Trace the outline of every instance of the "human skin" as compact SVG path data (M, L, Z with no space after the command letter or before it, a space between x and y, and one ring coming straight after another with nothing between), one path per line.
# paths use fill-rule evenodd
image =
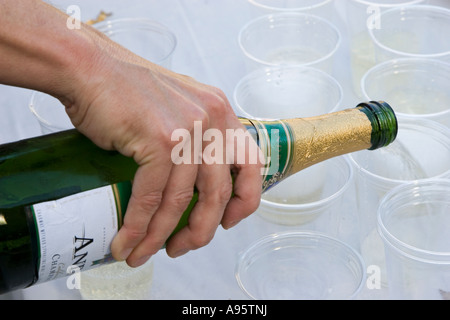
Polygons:
M174 164L171 158L171 151L178 142L171 139L173 131L180 128L193 132L195 121L201 121L203 131L212 128L222 131L224 138L226 129L243 129L223 92L217 88L199 82L187 76L175 73L143 59L115 43L88 25L81 24L79 28L67 28L67 15L42 1L32 0L0 0L0 83L22 87L45 92L59 99L63 104L74 126L102 149L115 150L134 159L139 166L134 178L132 193L123 224L110 246L115 260L126 260L129 265L135 267L143 264L162 247L175 227L193 195L194 185L199 192L199 199L190 216L188 225L167 241L166 251L169 256L176 257L206 245L211 241L218 226L229 229L256 210L259 204L261 189L261 162L254 163L210 164ZM248 155L254 152L260 152L255 142L250 141L245 151ZM235 147L224 141L224 153ZM235 174L234 189L229 171ZM201 151L194 151L193 156L201 157ZM204 142L203 149L208 145Z

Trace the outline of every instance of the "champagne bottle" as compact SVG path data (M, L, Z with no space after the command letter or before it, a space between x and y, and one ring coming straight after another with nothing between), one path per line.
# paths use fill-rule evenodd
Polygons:
M138 167L133 160L113 151L102 150L74 129L7 144L0 146L0 294L69 275L74 269L83 270L111 261L110 243L120 227L131 192L131 182ZM287 177L307 167L330 158L355 151L367 149L373 150L388 145L397 137L397 120L391 107L385 102L361 103L355 108L315 117L270 121L239 118L249 134L256 140L266 159L262 189L262 193ZM186 225L189 214L197 200L198 194L194 191L194 196L174 232Z

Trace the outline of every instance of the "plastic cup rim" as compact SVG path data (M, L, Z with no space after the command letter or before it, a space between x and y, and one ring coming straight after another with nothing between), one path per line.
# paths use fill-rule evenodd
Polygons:
M155 63L160 63L166 60L173 55L175 51L178 44L178 41L175 33L166 26L158 21L146 18L116 18L118 19L105 20L93 26L100 32L105 32L112 28L116 25L125 24L133 24L140 23L134 27L138 28L142 28L144 27L148 29L164 35L168 37L171 41L172 45L169 51L161 58L157 61L151 61Z
M51 131L55 131L66 130L69 128L67 128L50 123L50 122L39 114L35 107L37 95L49 95L48 94L38 91L33 91L30 97L29 103L28 106L31 112L36 118L41 126L45 126L47 128L51 129Z
M260 16L251 20L244 25L240 30L238 36L238 43L240 48L244 55L255 62L267 67L275 67L283 65L268 62L256 57L248 52L244 45L242 41L243 35L246 30L255 23L266 20L274 20L275 18L286 17L305 17L315 19L320 22L325 24L333 30L337 37L336 43L333 49L327 54L319 59L306 63L290 64L288 65L297 66L313 66L321 63L332 57L338 50L341 45L342 40L342 36L340 31L334 24L323 18L313 14L298 12L281 12L279 13L274 13Z
M415 0L403 1L405 2L399 4L397 3L393 3L387 4L389 3L381 4L373 1L365 0L351 0L351 1L365 5L370 6L376 6L384 8L394 8L398 7L414 5L422 3L424 3L425 0Z
M336 103L334 107L329 112L334 112L338 110L343 100L344 95L342 86L337 79L332 76L324 71L313 67L300 65L287 65L283 66L262 67L257 69L247 74L239 80L235 87L233 91L233 98L235 106L240 115L246 117L259 120L276 120L268 117L258 117L251 114L244 110L242 106L239 102L237 97L238 89L242 87L246 83L250 80L254 78L260 78L264 75L268 73L276 72L285 70L304 71L311 72L317 75L326 79L328 83L331 83L336 86L336 87L339 92L339 99Z
M433 177L430 177L422 179L404 180L387 178L374 173L362 167L359 162L355 160L353 154L348 154L349 158L351 162L356 168L355 172L361 172L367 177L373 180L386 184L394 185L402 184L406 184L412 182L431 179L436 179L445 178L450 175L450 169ZM403 127L419 126L423 128L430 129L434 130L448 138L450 142L450 128L447 127L433 120L425 119L413 119L410 117L403 117L399 115L397 119L405 121L408 123L403 122Z
M414 188L421 188L429 186L443 185L450 190L450 179L446 178L430 178L428 179L424 179L402 184L390 190L381 200L377 210L377 230L384 243L387 244L397 252L404 256L408 257L410 259L426 263L450 265L450 251L445 252L435 251L418 248L399 239L389 231L384 222L382 213L391 200L404 194L410 191Z
M444 67L450 71L450 63L443 61L434 59L430 59L421 57L407 57L405 58L400 58L388 60L378 64L374 66L367 70L361 79L360 85L364 98L369 101L376 100L369 97L369 94L367 93L366 86L367 79L375 72L385 69L385 68L390 65L405 64L413 61L412 66L417 66L417 63L422 64L438 64ZM396 112L397 115L403 117L407 117L415 119L425 117L436 118L450 113L450 106L449 109L438 112L433 113L415 114L411 114L400 112Z
M328 4L334 0L323 0L320 2L316 4L304 7L288 8L276 7L262 4L257 0L248 0L251 4L256 6L257 7L262 8L266 10L270 10L280 12L302 12L319 8L324 6Z
M354 299L362 289L366 280L365 263L362 257L355 249L345 242L334 237L321 232L309 230L303 230L301 231L285 231L269 234L258 239L245 248L244 250L240 252L235 267L235 278L237 281L240 288L250 299L257 300L258 298L248 291L241 276L241 269L245 262L252 253L257 252L262 245L278 240L282 240L292 238L302 239L304 238L308 239L314 238L317 242L322 241L331 242L340 246L341 247L346 249L354 257L357 262L361 272L361 280L351 296L346 299L350 300Z
M307 210L316 209L327 206L341 196L347 190L348 190L353 180L354 172L353 168L348 159L347 154L342 156L333 158L327 161L340 161L344 162L348 172L348 176L344 184L334 193L323 199L307 203L295 204L287 204L270 201L263 198L262 197L260 201L262 206L291 211L295 212L296 215L299 215L298 210ZM286 216L286 213L282 214Z
M450 55L450 50L443 52L427 54L423 54L413 53L397 50L390 47L380 42L374 33L374 28L368 28L369 35L372 40L374 44L386 51L397 55L405 57L418 58L425 58L432 59L441 58ZM428 5L423 4L419 5L405 6L395 7L390 9L386 11L381 13L380 18L381 20L385 16L391 13L396 12L407 10L413 10L413 11L426 9L432 12L437 12L446 13L450 18L450 9L438 6Z

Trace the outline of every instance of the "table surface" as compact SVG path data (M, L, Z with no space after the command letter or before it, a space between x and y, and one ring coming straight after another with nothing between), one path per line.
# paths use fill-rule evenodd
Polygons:
M233 90L238 81L246 74L245 61L237 42L237 36L240 28L255 16L252 8L246 0L128 0L100 0L92 1L70 0L54 0L50 2L64 11L72 4L80 5L82 21L95 18L101 10L114 13L112 18L143 17L156 20L169 27L177 36L178 44L173 60L172 69L177 72L191 76L198 80L221 88L229 98L231 104ZM239 253L257 239L268 234L293 229L265 222L256 213L229 231L219 228L215 237L209 245L177 259L168 258L165 252L161 251L154 256L154 278L149 299L247 299L235 281L234 270ZM0 85L0 144L40 135L39 125L28 109L28 104L31 94L30 90ZM346 1L336 1L333 21L343 34L343 42L337 54L333 75L341 84L344 90L344 97L341 107L355 107L360 101L352 91L349 66L350 62L343 6ZM1 296L0 299L81 299L80 291L67 289L65 278ZM375 299L388 297L386 290L370 290L365 287L357 299ZM449 0L436 0L434 4L449 6Z

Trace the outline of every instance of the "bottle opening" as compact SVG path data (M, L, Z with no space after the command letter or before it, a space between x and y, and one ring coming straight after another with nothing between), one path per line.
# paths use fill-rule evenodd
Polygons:
M371 148L368 150L373 150L381 148L386 146L392 143L396 139L398 131L398 123L397 118L394 111L391 106L387 103L383 101L372 101L368 102L362 103L356 107L358 108L367 115L372 124Z

